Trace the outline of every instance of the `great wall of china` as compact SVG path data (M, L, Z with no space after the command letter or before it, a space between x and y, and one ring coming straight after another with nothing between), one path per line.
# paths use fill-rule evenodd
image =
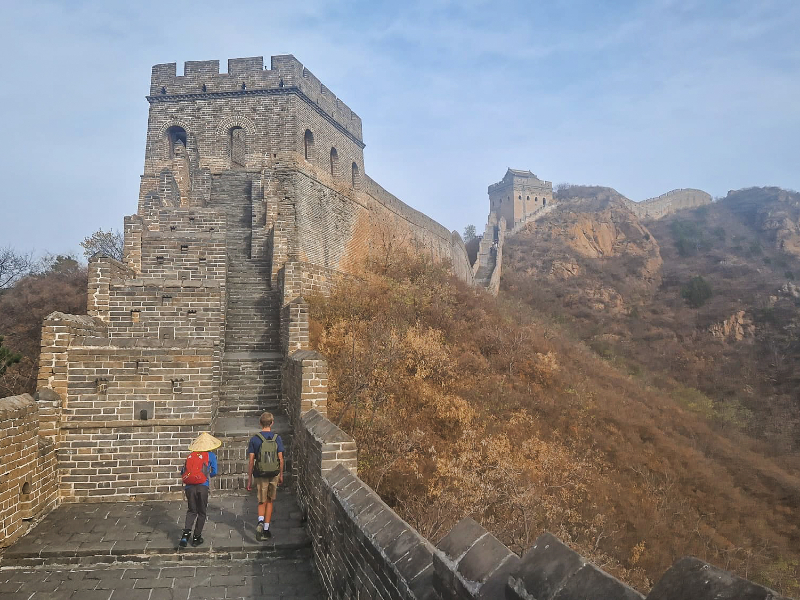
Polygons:
M37 394L0 399L0 543L3 568L49 569L54 565L185 559L166 544L111 541L101 556L81 543L74 550L52 549L28 531L30 523L72 507L180 499L178 472L190 439L207 429L223 440L215 495L242 496L246 471L245 445L256 416L265 409L276 413L276 429L286 441L290 475L287 496L304 514L304 530L292 556L307 556L329 598L511 598L515 599L644 598L546 533L520 558L471 519L464 519L435 547L401 519L357 476L357 443L327 419L327 369L324 357L308 347L308 308L302 296L327 290L368 256L402 243L450 263L458 277L493 287L499 282L502 242L514 214L492 209L477 263L471 267L461 237L401 202L365 175L361 120L292 56L275 56L266 70L261 57L229 60L227 73L220 73L218 61L188 62L179 77L174 63L153 66L145 159L137 213L125 219L124 261L98 256L90 260L88 315L51 314L44 324ZM778 598L773 592L692 558L678 560L646 597L652 600L729 597ZM192 557L278 559L275 546L262 550L213 542ZM543 182L531 205L522 200L523 220L538 217L553 206L552 188ZM694 190L653 200L649 216L660 216L680 204L703 201Z
M553 193L552 182L541 180L531 172L509 168L501 181L489 186L490 211L485 231L481 239L477 259L473 267L473 282L486 288L494 295L498 295L502 268L503 245L506 236L516 234L530 223L540 219L556 208L559 203ZM629 209L640 219L658 219L685 209L695 208L711 203L712 199L708 193L695 189L677 189L653 198L638 202L623 198Z

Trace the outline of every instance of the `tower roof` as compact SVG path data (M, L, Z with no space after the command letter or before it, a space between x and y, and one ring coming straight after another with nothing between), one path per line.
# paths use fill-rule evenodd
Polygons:
M509 167L507 171L507 175L510 174L514 176L525 177L530 177L538 179L538 177L529 170L523 170L513 169Z

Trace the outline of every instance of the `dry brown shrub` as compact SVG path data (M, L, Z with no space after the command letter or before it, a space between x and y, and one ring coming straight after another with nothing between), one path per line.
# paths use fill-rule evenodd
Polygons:
M441 266L411 255L395 256L391 264L376 261L360 279L326 298L312 300L314 344L328 357L330 373L330 414L358 439L360 475L403 517L434 543L465 515L474 517L516 552L524 552L541 532L549 530L606 570L644 591L680 556L692 554L756 580L782 587L798 557L800 486L798 463L776 462L762 455L738 429L721 431L657 388L672 381L647 372L636 379L615 368L616 361L600 360L592 350L570 338L570 328L530 308L528 302L493 298L450 279Z
M87 270L69 257L55 257L43 272L26 276L19 280L10 288L0 291L0 335L5 336L4 345L24 355L20 363L9 368L0 379L0 397L35 392L43 322L45 317L55 311L71 314L85 314L87 297Z

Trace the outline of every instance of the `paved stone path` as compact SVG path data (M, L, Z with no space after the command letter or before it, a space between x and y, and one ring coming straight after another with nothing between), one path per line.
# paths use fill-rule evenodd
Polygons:
M0 562L0 599L51 600L128 600L262 598L326 598L311 557L310 541L301 523L301 513L292 494L282 489L275 504L275 514L272 525L273 537L264 543L255 540L256 500L252 496L210 496L203 546L177 548L186 508L184 501L66 504L53 511L32 531L5 551Z
M5 600L148 600L239 599L326 599L308 559L277 558L269 561L205 561L199 566L166 562L160 565L150 565L117 563L112 565L91 567L19 569L7 568L0 569L0 599Z

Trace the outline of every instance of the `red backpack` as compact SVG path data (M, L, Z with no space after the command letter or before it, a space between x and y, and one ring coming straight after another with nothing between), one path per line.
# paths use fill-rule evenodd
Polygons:
M209 455L205 452L192 452L187 458L182 473L182 479L184 484L191 485L204 484L207 480L207 474L209 471Z

